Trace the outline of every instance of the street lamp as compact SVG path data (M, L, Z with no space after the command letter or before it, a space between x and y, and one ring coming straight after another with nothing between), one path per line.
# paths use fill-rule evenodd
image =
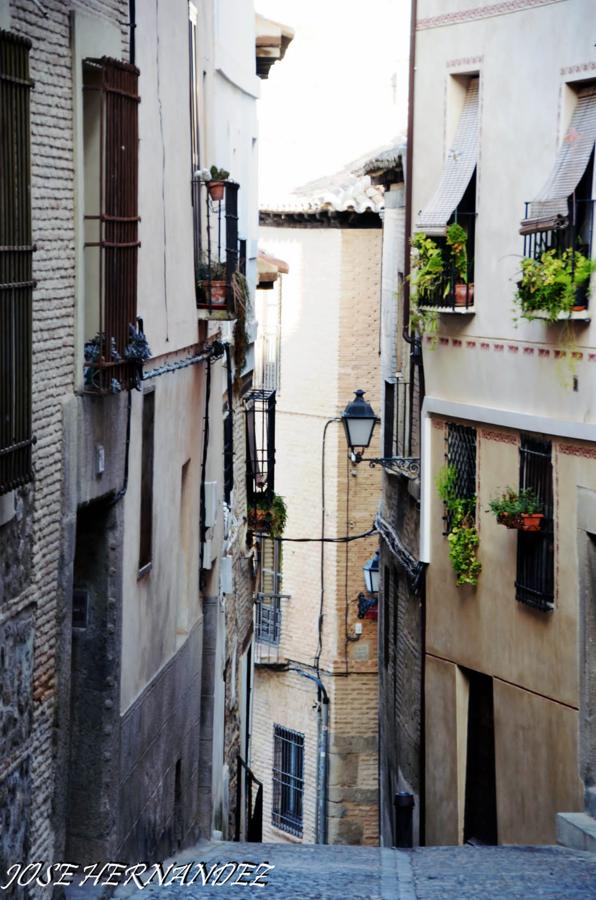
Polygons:
M364 564L363 569L365 588L369 594L377 594L379 590L379 550L377 549L371 558Z
M370 444L376 422L379 421L372 407L364 398L365 392L360 389L355 391L355 399L348 403L341 416L352 462L356 464L366 460L372 468L378 464L392 471L412 479L418 477L420 473L420 462L418 458L397 456L377 458L368 458L363 456L363 452Z
M362 456L362 451L370 445L377 417L371 406L364 398L365 391L360 389L355 391L355 399L348 403L341 416L349 449L357 459Z

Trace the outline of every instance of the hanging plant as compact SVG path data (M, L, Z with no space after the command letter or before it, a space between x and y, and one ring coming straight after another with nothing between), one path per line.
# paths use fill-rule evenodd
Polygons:
M248 525L256 531L264 532L273 537L281 537L285 529L287 518L287 509L283 497L277 494L273 494L271 498L264 496L257 498L253 507L250 507L248 511Z
M449 558L457 578L456 582L458 586L469 585L476 586L482 567L477 557L479 537L474 520L476 497L462 498L457 495L457 471L453 465L444 466L437 476L436 485L438 493L445 504L450 516L450 528L447 537L449 548Z

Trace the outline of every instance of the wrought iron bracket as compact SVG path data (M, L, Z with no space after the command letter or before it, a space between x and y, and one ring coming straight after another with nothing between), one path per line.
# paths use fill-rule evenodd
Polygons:
M368 462L369 467L373 468L379 465L386 469L411 479L419 478L420 472L420 458L404 457L368 458L362 457L357 461L363 461Z

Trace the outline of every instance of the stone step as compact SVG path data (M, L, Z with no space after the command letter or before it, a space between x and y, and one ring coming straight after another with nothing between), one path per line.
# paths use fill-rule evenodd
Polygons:
M557 843L565 847L596 853L596 820L585 812L558 813L556 819Z

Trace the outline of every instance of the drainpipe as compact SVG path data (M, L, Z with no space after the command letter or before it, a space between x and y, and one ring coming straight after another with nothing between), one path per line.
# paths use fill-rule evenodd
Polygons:
M317 685L319 702L318 752L317 773L317 810L316 843L327 844L327 805L329 758L329 698L322 680L317 676L296 667L288 667L287 671L292 671L312 681Z

